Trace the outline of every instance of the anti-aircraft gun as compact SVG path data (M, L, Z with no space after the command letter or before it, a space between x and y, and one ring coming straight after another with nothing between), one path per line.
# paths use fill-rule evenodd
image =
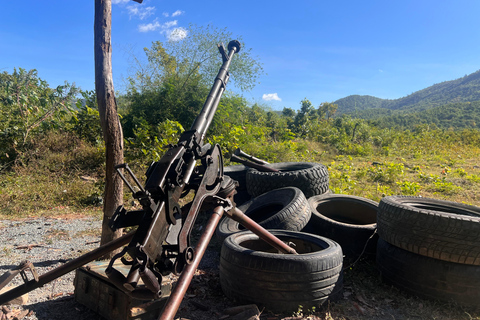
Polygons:
M140 210L128 211L122 206L117 209L109 224L113 230L126 227L138 226L136 230L44 274L39 276L31 263L25 262L0 277L0 290L20 272L25 283L0 295L0 305L37 288L116 249L126 246L112 258L105 271L111 283L132 297L139 299L157 299L170 295L159 319L173 319L178 308L218 223L224 213L235 220L283 253L296 254L295 250L284 243L260 226L236 208L233 199L235 192L235 181L223 175L223 157L219 146L204 143L204 138L213 118L229 78L228 70L234 55L240 51L240 43L235 40L228 43L228 53L223 45L218 46L223 62L201 111L190 129L182 134L177 144L170 147L160 160L151 164L146 173L146 181L144 187L126 164L117 166L116 170L141 206ZM190 240L190 234L200 211L212 213L194 250ZM162 277L171 273L180 275L175 286L171 292L162 286ZM130 268L126 276L115 268L117 260ZM181 200L193 191L194 195L193 200L181 207ZM270 170L266 164L258 164L256 168ZM27 269L32 272L33 279L29 280L26 274Z

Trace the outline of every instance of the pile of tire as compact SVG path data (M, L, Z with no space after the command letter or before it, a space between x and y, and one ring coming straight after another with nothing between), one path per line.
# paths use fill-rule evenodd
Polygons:
M379 236L376 259L378 268L383 280L388 283L415 296L437 300L456 303L460 305L478 307L480 300L480 207L442 200L408 196L387 196L380 201L377 216L377 229Z
M234 200L237 205L240 205L251 199L251 196L248 194L246 184L246 175L249 168L243 165L231 165L224 168L224 175L228 176L233 180L237 181L236 192L234 196Z
M225 173L240 182L240 187L242 192L241 182L244 181L247 192L251 199L238 206L241 211L282 240L296 249L298 255L280 254L253 234L231 219L224 218L219 224L215 235L223 241L220 260L220 281L223 292L228 298L241 302L259 304L273 311L296 311L300 305L304 308L318 307L328 300L333 301L342 296L343 286L343 255L341 246L331 239L317 235L301 232L310 220L312 213L307 197L326 193L329 188L328 171L324 165L316 163L294 162L269 164L280 172L262 172L255 169L246 170L244 178L238 175L239 167L229 169Z
M378 203L372 200L361 197L341 194L326 193L326 194L312 196L308 200L312 213L311 218L308 223L302 231L326 237L340 244L344 255L344 264L352 264L361 259L375 259L378 236L376 233L376 227Z

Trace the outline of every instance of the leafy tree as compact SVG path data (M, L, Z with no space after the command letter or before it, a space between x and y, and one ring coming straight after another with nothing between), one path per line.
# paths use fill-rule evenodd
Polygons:
M296 111L291 108L284 107L283 112L282 110L282 115L285 117L290 118L294 118L296 114Z
M70 122L72 125L72 130L76 133L78 137L94 145L98 145L103 143L102 129L100 123L100 117L96 101L96 96L94 91L81 91L80 93L84 99L77 99L76 106L77 110L73 113Z
M294 125L296 113L296 111L291 108L287 108L285 106L282 112L282 116L285 120L287 126L290 130L294 129Z
M267 113L264 108L256 103L247 111L248 118L248 122L254 124L258 126L264 126L266 125L267 117Z
M155 88L147 88L141 92L137 91L132 91L127 94L129 105L126 109L126 113L122 121L125 134L126 137L133 137L135 128L140 123L144 121L153 128L160 123L168 119L178 121L183 127L189 128L202 107L208 94L209 89L199 81L199 75L194 75L189 82L182 85L181 79L171 77L167 79Z
M305 136L310 130L310 126L312 125L312 121L317 120L318 116L313 105L309 100L305 98L301 102L301 107L296 116L294 124L295 126L295 131L301 135L301 136Z
M322 119L324 118L328 120L334 117L335 114L338 108L338 105L333 103L325 102L319 105L317 112L320 118Z
M64 120L68 118L72 111L71 104L77 92L75 87L67 83L54 89L50 88L45 80L40 79L36 69L28 71L21 68L14 70L12 74L5 72L0 75L0 135L2 140L0 158L1 163L21 161L22 155L27 149L28 145L38 134L42 134L53 128L58 129L64 125Z
M209 25L204 27L191 24L187 30L188 36L183 40L166 42L156 41L152 43L152 48L144 48L147 58L147 64L143 64L137 59L137 65L135 75L130 78L130 90L142 91L148 88L157 87L167 79L174 77L183 88L196 75L201 75L200 81L204 84L210 86L222 63L218 53L217 44L223 42L226 46L230 40L234 40L232 34L225 29L219 29ZM233 80L233 85L242 90L250 90L255 86L263 72L262 64L252 56L252 49L245 46L240 36L234 38L242 43L242 49L235 56L230 67L231 80Z

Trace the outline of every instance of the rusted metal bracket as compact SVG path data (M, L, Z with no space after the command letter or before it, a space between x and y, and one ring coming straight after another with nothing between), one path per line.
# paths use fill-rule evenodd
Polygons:
M0 278L0 290L4 288L12 279L20 273L25 284L29 281L25 271L30 270L34 279L34 281L38 282L39 281L39 277L37 272L33 264L29 261L23 261L15 268L4 273Z

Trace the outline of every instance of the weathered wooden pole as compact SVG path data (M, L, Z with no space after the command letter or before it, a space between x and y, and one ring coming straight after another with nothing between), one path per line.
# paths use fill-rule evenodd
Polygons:
M103 209L103 221L102 228L101 245L105 244L121 236L123 230L112 231L108 226L108 222L110 218L114 213L117 207L123 204L123 182L113 167L124 162L123 147L123 134L118 115L113 83L112 70L111 23L111 0L95 0L94 35L95 80L95 85L97 101L103 135L106 151L106 168L105 185ZM111 258L116 252L112 252L103 258ZM143 0L133 0L140 3Z

